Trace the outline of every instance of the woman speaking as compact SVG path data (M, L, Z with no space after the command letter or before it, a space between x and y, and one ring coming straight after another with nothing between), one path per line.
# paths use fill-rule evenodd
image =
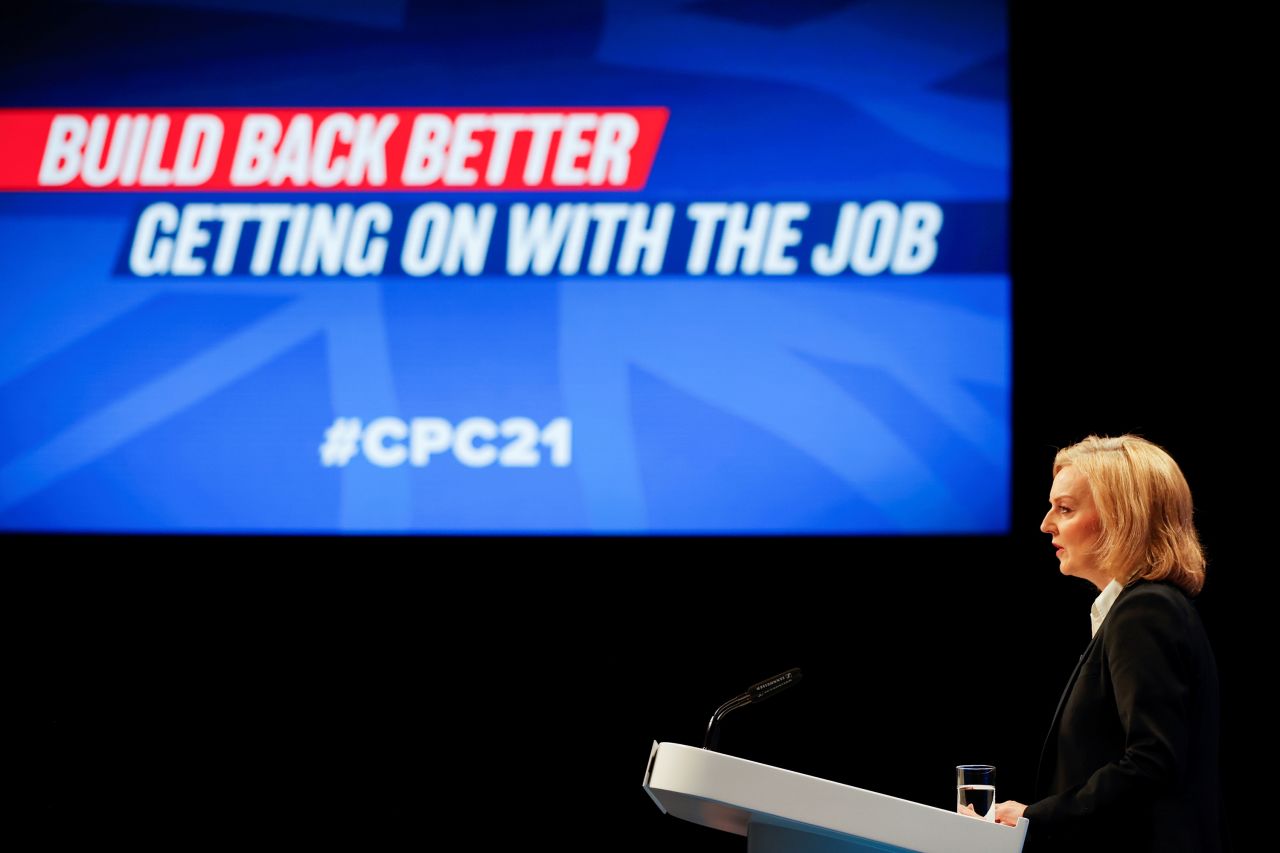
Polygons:
M997 804L996 821L1013 825L1024 814L1030 821L1026 851L1158 851L1162 853L1219 853L1224 849L1219 786L1219 728L1218 679L1213 653L1197 612L1189 599L1202 589L1205 563L1193 523L1191 493L1180 468L1163 449L1139 437L1127 435L1114 438L1092 436L1057 453L1049 507L1040 529L1051 536L1062 574L1089 580L1099 592L1091 611L1093 637L1066 685L1043 748L1036 782L1039 798L1028 806L1012 800Z

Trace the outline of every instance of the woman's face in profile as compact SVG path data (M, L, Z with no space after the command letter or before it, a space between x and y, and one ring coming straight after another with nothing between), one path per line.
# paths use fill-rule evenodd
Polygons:
M1058 473L1053 482L1050 493L1050 508L1039 529L1051 535L1062 574L1087 579L1101 588L1110 580L1096 564L1094 550L1101 531L1101 524L1087 479L1072 466L1066 466Z

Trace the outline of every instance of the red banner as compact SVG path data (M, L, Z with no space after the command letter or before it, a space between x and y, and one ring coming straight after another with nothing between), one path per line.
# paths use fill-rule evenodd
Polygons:
M644 188L669 114L663 107L457 108L342 108L314 109L74 109L0 110L0 190L235 191L307 190L624 191Z

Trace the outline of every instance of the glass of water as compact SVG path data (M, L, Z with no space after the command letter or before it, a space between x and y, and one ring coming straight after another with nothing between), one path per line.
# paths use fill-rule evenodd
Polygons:
M995 767L991 765L960 765L956 767L957 783L957 811L964 812L966 806L972 806L978 817L991 821L995 821Z

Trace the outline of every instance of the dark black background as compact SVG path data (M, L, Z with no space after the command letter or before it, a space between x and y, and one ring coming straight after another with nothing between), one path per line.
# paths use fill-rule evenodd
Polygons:
M1069 9L1056 16L1012 11L1014 366L1014 503L1010 536L971 538L506 539L12 538L5 549L31 565L35 584L12 602L31 621L16 658L30 666L36 720L33 806L57 835L86 829L103 837L323 842L351 833L364 842L432 847L454 825L468 837L450 847L549 844L556 849L743 850L744 840L661 816L639 785L652 740L699 744L709 712L751 683L795 665L804 668L804 683L769 703L732 714L723 725L722 751L945 808L951 806L955 763L996 763L1000 798L1028 799L1041 742L1066 676L1087 641L1091 585L1060 576L1046 535L1039 533L1055 448L1092 433L1137 432L1168 448L1190 479L1211 571L1199 605L1217 654L1222 686L1225 799L1243 796L1250 628L1244 617L1245 546L1266 539L1249 518L1240 479L1267 474L1246 402L1258 395L1247 311L1239 306L1251 274L1234 263L1243 215L1224 187L1233 186L1231 65L1211 23Z

